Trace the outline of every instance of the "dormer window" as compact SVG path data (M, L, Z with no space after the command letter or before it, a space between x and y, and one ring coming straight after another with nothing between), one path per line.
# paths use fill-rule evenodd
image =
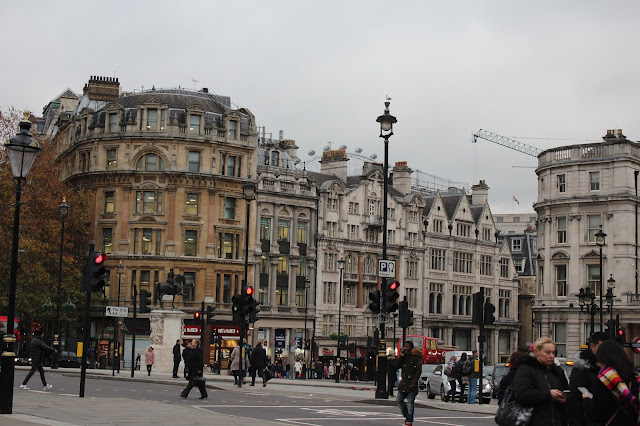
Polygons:
M109 116L109 132L111 133L115 133L118 131L117 114L118 113L109 113L108 118Z
M189 132L193 134L200 134L201 115L191 114L190 119Z
M233 120L229 120L229 124L228 137L231 139L237 139L237 121ZM273 164L276 165L278 164Z
M146 130L151 131L157 131L158 129L158 110L154 108L152 109L147 109L147 113L146 115L147 117Z

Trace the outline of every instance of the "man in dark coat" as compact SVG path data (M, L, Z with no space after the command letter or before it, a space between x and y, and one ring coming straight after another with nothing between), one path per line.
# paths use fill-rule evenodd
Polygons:
M266 382L264 373L264 369L266 365L267 358L265 349L262 345L262 340L258 341L256 346L251 353L250 364L251 362L252 381L250 386L255 386L256 373L262 378L263 382L263 387L266 387Z
M173 348L173 373L172 377L175 378L179 378L178 374L177 374L179 367L179 366L181 359L181 341L179 338Z
M31 377L32 377L36 370L38 371L45 390L51 389L52 385L47 384L44 373L44 370L42 364L45 354L54 353L58 351L50 347L45 344L42 339L42 331L37 329L34 333L34 337L31 342L30 350L30 354L32 365L33 366L20 387L22 389L28 390L27 384Z
M594 382L598 380L597 376L600 368L597 363L595 355L598 348L602 342L609 339L608 333L603 332L594 332L591 337L588 349L576 353L569 383L569 388L571 392L567 395L567 414L569 426L589 426L599 424L587 417L584 410L582 392L578 391L581 386L590 390Z
M208 397L205 385L204 373L204 369L202 349L195 341L192 341L192 350L190 354L190 365L189 382L188 387L184 389L180 395L181 397L186 399L189 393L194 386L197 386L200 392L201 396L199 399L205 399Z
M402 350L396 362L396 369L402 369L401 378L397 388L397 402L402 414L405 418L405 426L412 426L414 413L414 402L418 392L418 381L422 372L423 356L422 351L414 348L414 344L410 341L406 341Z
M182 352L182 357L185 365L184 368L184 377L185 379L189 379L190 369L190 357L192 350L192 341L188 341L183 351Z

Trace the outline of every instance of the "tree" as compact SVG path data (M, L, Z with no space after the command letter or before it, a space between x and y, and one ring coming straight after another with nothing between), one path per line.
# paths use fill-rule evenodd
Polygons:
M16 316L27 325L34 319L42 321L55 319L56 310L46 311L43 307L48 299L56 305L59 264L61 221L58 209L64 196L70 207L65 223L65 236L62 265L61 304L70 298L75 306L82 306L83 301L80 289L80 277L85 258L88 233L88 203L92 194L69 187L58 179L61 170L54 144L50 139L34 135L42 148L26 181L22 186L19 249L19 262L16 297ZM2 315L6 313L8 298L15 191L16 187L7 158L6 149L0 148L0 199L6 201L0 207L0 278L0 311ZM17 123L22 115L12 108L7 112L0 111L0 135L12 137L18 130ZM64 321L75 321L82 312L66 312L62 308L60 317Z

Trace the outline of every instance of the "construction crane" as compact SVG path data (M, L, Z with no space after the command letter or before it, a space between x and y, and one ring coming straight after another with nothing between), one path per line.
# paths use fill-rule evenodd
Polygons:
M507 137L499 135L483 129L480 129L472 135L472 142L477 144L477 139L481 138L486 140L506 147L514 150L537 158L542 151L541 149L531 146Z

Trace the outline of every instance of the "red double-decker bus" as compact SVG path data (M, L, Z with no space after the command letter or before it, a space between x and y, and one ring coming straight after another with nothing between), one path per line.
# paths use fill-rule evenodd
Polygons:
M8 318L5 314L5 316L0 316L0 330L2 333L6 333L7 329L7 324ZM16 318L14 318L14 332L13 332L16 337L17 341L20 341L20 333L19 320Z
M436 364L445 363L445 352L452 350L459 350L459 347L447 345L438 344L438 338L416 335L407 335L405 340L413 342L415 348L423 350L423 364ZM397 354L403 346L402 336L398 339L397 350Z

